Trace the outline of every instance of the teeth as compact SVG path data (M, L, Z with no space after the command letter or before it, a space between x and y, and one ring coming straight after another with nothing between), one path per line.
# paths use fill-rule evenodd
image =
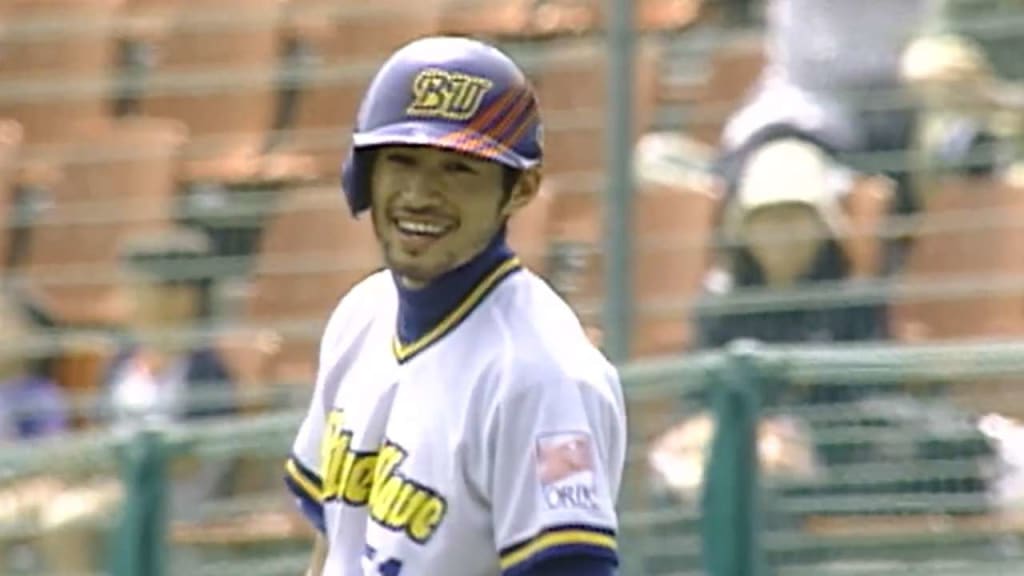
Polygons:
M414 234L437 236L444 232L444 227L438 225L420 222L406 221L401 220L397 222L397 226L402 232Z

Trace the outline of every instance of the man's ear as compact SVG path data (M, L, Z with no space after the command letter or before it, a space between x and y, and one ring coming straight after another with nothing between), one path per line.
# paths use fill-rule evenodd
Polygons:
M530 203L539 193L541 181L541 175L539 169L529 169L521 173L516 183L513 187L506 203L502 210L502 214L507 218Z

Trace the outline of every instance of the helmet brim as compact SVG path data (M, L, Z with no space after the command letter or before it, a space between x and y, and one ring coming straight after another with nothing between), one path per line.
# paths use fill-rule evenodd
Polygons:
M448 125L429 122L410 121L391 125L366 133L353 134L353 149L358 150L396 145L432 147L462 153L485 160L493 161L517 170L526 170L534 167L538 164L537 160L524 157L513 150L507 145L479 132L465 129L460 125L454 128Z

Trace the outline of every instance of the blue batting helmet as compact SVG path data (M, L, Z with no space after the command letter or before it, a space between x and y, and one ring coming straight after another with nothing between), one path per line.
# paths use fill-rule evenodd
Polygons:
M430 37L414 41L399 49L385 62L370 84L360 106L350 148L342 170L342 186L352 214L356 215L370 207L369 177L364 150L389 145L421 145L458 151L520 170L528 169L539 164L542 158L541 125L535 92L523 73L509 57L490 45L472 39L453 37Z

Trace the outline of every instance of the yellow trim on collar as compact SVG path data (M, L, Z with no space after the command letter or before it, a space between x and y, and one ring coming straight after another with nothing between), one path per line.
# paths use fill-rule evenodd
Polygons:
M521 266L520 260L516 257L511 257L487 275L466 297L462 302L429 332L411 343L403 346L397 335L393 338L393 352L399 362L403 362L440 339L464 319L503 278Z

